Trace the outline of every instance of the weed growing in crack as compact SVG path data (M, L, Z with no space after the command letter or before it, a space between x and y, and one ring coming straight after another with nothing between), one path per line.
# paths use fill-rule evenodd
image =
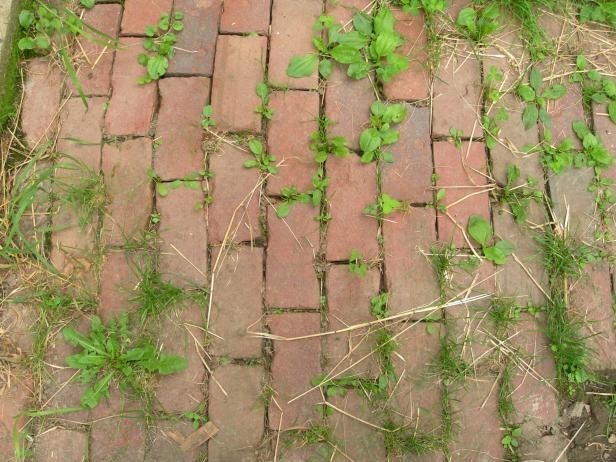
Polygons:
M596 69L589 69L589 65L588 61L584 55L578 55L576 59L576 72L569 78L573 82L579 83L582 90L582 99L585 109L588 113L592 112L592 104L605 104L611 121L616 124L616 81L602 75Z
M497 265L502 265L506 263L507 257L513 253L513 248L512 244L504 240L499 240L493 245L489 245L493 239L493 232L490 223L482 217L478 215L472 215L469 219L467 229L472 238L481 245L482 251L485 258Z
M562 283L566 278L576 280L580 278L583 274L584 269L588 263L599 261L602 257L601 253L593 249L587 245L578 241L569 235L563 233L552 231L548 231L536 238L543 252L543 264L549 276L552 287Z
M252 139L248 141L248 146L250 151L254 158L244 161L244 168L258 168L262 173L269 174L274 174L278 173L278 169L275 165L276 157L266 152L262 142L256 139Z
M299 192L294 185L281 188L281 199L276 210L276 215L280 218L286 218L289 214L292 206L297 202L301 203L310 204L316 207L321 206L321 201L324 196L326 187L329 183L329 179L324 176L322 165L320 163L318 171L312 178L313 188L312 190L305 192Z
M272 119L274 111L269 106L270 99L269 94L270 90L266 82L260 82L256 88L256 92L257 96L261 99L261 102L254 112L261 114L261 116L268 120Z
M210 105L205 105L202 111L202 117L201 124L202 128L207 130L211 127L212 127L216 126L216 122L213 118L213 107Z
M398 141L400 133L390 127L394 124L398 124L403 121L406 116L406 106L401 103L387 105L379 101L374 101L371 106L371 126L363 131L360 136L359 141L361 152L361 161L364 163L374 162L381 159L389 163L393 162L393 155L383 150L385 146L392 145Z
M523 307L517 305L513 299L503 298L491 298L490 305L489 316L495 328L496 334L499 338L503 337L508 331L512 324L520 320L523 311Z
M368 269L368 265L359 251L353 250L349 258L348 268L351 273L355 274L360 277L365 277L367 273Z
M547 140L551 140L551 129L552 123L551 118L546 109L547 100L556 100L562 97L566 92L566 87L561 84L554 84L544 88L544 83L542 73L534 66L529 73L529 84L520 84L516 91L525 103L525 108L522 115L523 124L526 130L534 126L540 121L544 127L544 136Z
M184 15L182 11L176 11L173 15L173 19L168 13L162 14L157 24L147 26L145 30L146 37L143 43L143 48L147 51L138 55L138 62L146 68L147 74L138 79L139 85L144 85L152 82L158 80L165 75L169 66L169 61L174 56L175 50L174 46L177 41L176 32L182 31L184 27L183 21Z
M408 210L409 206L403 202L395 199L385 193L381 193L378 198L376 204L370 204L364 208L363 213L370 216L380 219L395 212L400 211Z
M462 140L463 132L456 128L452 127L449 129L449 133L452 140L456 149L461 149L462 147Z
M507 204L517 224L521 224L525 223L528 215L528 210L532 201L539 203L542 201L543 196L542 192L535 188L537 181L530 177L526 177L526 182L518 185L516 184L521 175L520 170L516 165L511 164L507 166L507 184L498 192L497 200L502 204Z
M463 36L470 40L478 45L485 45L485 39L499 28L498 16L499 18L499 7L495 4L488 4L487 6L479 7L464 7L459 13L456 22L456 26Z
M485 115L481 115L481 123L484 130L484 134L486 146L491 150L495 148L497 145L501 129L499 126L499 122L507 121L509 117L507 111L501 107L496 112L495 116Z
M334 454L334 449L337 445L332 428L324 424L312 424L306 429L286 431L286 436L284 444L287 448L293 445L305 446L303 445L315 445L321 443L325 444L323 457L327 460L331 460Z

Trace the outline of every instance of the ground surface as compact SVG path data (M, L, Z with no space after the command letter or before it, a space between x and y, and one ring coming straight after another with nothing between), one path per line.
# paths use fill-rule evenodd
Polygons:
M72 204L58 201L31 206L22 225L34 235L45 229L40 248L61 275L41 280L42 264L21 262L21 271L2 265L2 392L0 396L0 459L13 460L15 447L23 447L25 461L271 461L342 460L369 461L616 460L614 441L606 427L611 419L604 395L614 392L605 380L616 368L612 275L609 258L583 266L584 275L567 281L564 304L591 353L586 365L596 378L586 392L563 393L548 333L549 313L540 310L557 292L536 237L552 229L594 249L611 250L610 237L597 244L597 230L613 227L612 219L599 220L591 168L570 168L558 176L540 164L539 153L522 153L523 145L537 145L544 135L537 124L525 130L521 115L525 105L513 90L530 66L512 20L477 52L464 38L447 37L433 73L427 67L425 17L395 11L410 67L382 86L373 79L351 80L337 64L326 83L314 75L296 79L286 76L290 58L311 52L312 23L324 10L348 27L354 11L372 6L367 0L340 0L336 6L318 0L147 0L126 0L122 3L102 2L84 13L85 21L121 42L118 51L81 40L75 58L88 104L87 111L61 67L44 56L26 61L18 130L3 140L4 153L62 152L78 159L104 180L105 205L82 224ZM59 414L53 410L78 407L85 385L77 383L64 358L81 350L65 342L61 329L69 325L86 334L95 312L106 323L129 311L134 338L146 336L164 352L188 359L185 371L151 378L139 392L119 390L115 382L97 407ZM564 83L567 95L547 105L555 143L573 135L571 122L584 119L612 152L616 144L616 129L607 116L604 102L584 106L579 85L568 81L581 52L607 76L615 67L600 47L612 48L611 32L581 30L573 23L548 14L541 19L562 53L538 65L547 81ZM173 8L184 12L184 26L167 74L156 83L136 84L144 69L138 62L145 27ZM406 114L397 127L401 137L390 149L394 162L360 162L360 133L370 125L370 106L377 99L404 103ZM284 220L275 213L285 199L282 188L294 185L299 192L311 191L317 170L310 138L324 116L333 121L328 133L345 137L352 153L342 159L329 154L322 171L329 182L321 200L293 203ZM483 258L477 268L459 263L483 251L465 230L472 214L491 222L496 240L507 239L515 249L502 266ZM519 166L521 184L531 175L539 194L520 223L514 221L509 204L500 200L510 164ZM162 300L164 288L181 291L158 316L141 317L145 274L160 276L149 299ZM278 166L276 174L244 167L250 138L261 139ZM220 430L208 442L185 452L176 441L209 420ZM479 116L494 114L500 106L509 111L494 146L486 147L486 128ZM486 76L493 65L505 74L496 87L505 94L496 103L485 99ZM364 213L364 209L384 194L403 203L392 214ZM271 121L254 110L262 103L255 87L267 80ZM68 308L54 316L55 290L70 294ZM211 103L216 126L201 127L202 109ZM387 310L379 313L376 295L388 293ZM455 2L446 13L454 18L466 2ZM499 309L506 321L505 330L489 312ZM75 182L75 174L58 168L55 174ZM502 444L506 435L514 435L520 447ZM459 130L460 146L451 137L451 128ZM51 165L46 153L38 168Z

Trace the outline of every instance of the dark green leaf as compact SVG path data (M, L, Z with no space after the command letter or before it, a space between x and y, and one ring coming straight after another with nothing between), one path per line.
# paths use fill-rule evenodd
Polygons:
M478 215L472 215L469 219L467 227L469 233L473 239L481 245L484 246L488 244L492 237L492 229L490 224L487 220L482 217Z
M316 71L318 63L318 55L314 54L308 54L303 56L296 56L292 57L287 68L287 75L291 77L298 78L309 76L313 74Z

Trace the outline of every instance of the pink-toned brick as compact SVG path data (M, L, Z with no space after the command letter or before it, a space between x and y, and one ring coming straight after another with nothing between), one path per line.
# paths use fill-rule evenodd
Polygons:
M210 330L222 338L212 337L211 352L219 356L228 356L236 358L247 358L261 356L261 340L250 336L246 333L250 326L255 331L261 324L257 322L262 312L263 258L263 250L255 247L241 247L233 248L225 247L222 255L219 248L214 250L212 257L212 266L216 268L214 275L213 303L210 321Z
M159 337L159 343L162 347L164 354L178 355L186 359L188 364L185 370L177 373L158 377L155 389L155 394L163 409L167 412L185 412L194 410L205 397L205 371L195 340L199 341L203 336L203 332L199 327L204 324L203 313L203 307L190 303L169 313L162 318Z
M114 51L111 43L109 47L91 40L85 40L80 43L84 52L83 61L77 71L78 79L86 95L108 95L111 87L111 74L114 57ZM84 17L85 23L112 38L117 38L119 30L123 6L115 4L100 4L85 12Z
M266 58L267 38L259 36L228 36L220 35L218 39L216 50L216 66L214 71L211 96L215 119L219 130L260 132L261 128L261 116L254 111L261 102L255 90L258 83L263 80L263 71L265 67Z
M344 25L351 22L355 12L360 10L365 11L371 6L370 0L339 0L334 2L326 2L325 6L327 14L335 17L341 25Z
M168 74L173 75L204 75L211 76L213 72L217 33L222 1L218 0L174 0L174 11L182 11L184 15L184 28L178 35L175 54L169 65Z
M287 68L292 56L303 55L314 52L312 43L313 31L311 26L321 13L323 5L321 0L275 0L273 4L272 15L270 50L268 72L268 79L274 85L292 88L309 89L316 88L318 83L318 76L316 72L309 77L293 78L287 75Z
M123 252L111 252L106 257L102 265L100 295L100 300L98 313L105 322L114 317L118 317L121 313L133 310L130 300L133 296L132 291L139 282L137 274L138 265L134 260L130 254Z
M146 432L145 424L141 418L131 415L129 416L120 416L103 419L94 422L91 427L90 446L90 460L93 462L113 462L121 460L143 460L145 452Z
M264 371L258 367L248 367L236 365L227 365L214 370L214 376L216 380L225 390L228 395L224 395L215 381L210 381L209 417L220 428L216 437L210 440L208 446L208 460L215 462L224 462L233 460L242 461L257 460L256 449L263 435L265 418L265 411L262 396L264 377Z
M44 432L36 438L34 448L34 460L37 462L54 462L79 461L87 459L88 437L87 433L57 427Z
M205 161L202 146L203 131L199 123L203 107L208 103L210 88L210 79L201 77L189 78L167 78L160 81L159 88L161 99L157 122L156 137L159 145L156 149L154 159L155 170L160 177L165 180L178 179L190 174L205 170Z
M106 132L111 135L146 135L149 130L157 99L157 90L156 83L141 85L137 83L140 76L146 75L146 69L137 62L138 55L143 52L141 39L135 38L122 38L122 46L116 52L112 75L112 95L106 115L105 126Z
M203 207L204 193L200 190L195 190L184 186L172 191L165 197L157 196L157 209L160 214L159 234L161 241L161 253L159 261L159 270L165 280L169 280L180 286L204 285L206 281L207 263L207 238L205 214Z
M450 50L444 52L444 58L434 80L433 93L433 103L432 107L433 121L432 132L434 136L448 136L451 128L459 129L465 136L482 137L482 130L478 120L481 102L481 74L480 67L472 51L464 47L454 51Z
M173 5L173 0L126 0L124 3L124 13L122 19L121 33L124 35L143 35L147 26L157 24L162 14L170 13Z
M268 306L280 308L308 308L317 309L319 305L319 286L314 267L314 259L319 247L319 227L314 217L318 212L311 205L303 204L295 204L288 217L283 220L278 218L272 208L268 208L269 241L267 250L266 291L265 299Z
M328 224L327 233L327 260L332 261L348 260L353 250L359 251L365 259L374 259L378 254L377 236L378 224L376 218L368 216L362 212L367 205L375 203L377 194L376 169L374 164L363 164L358 155L352 154L344 158L331 157L327 164L327 171L330 182L327 190L331 219Z
M144 462L166 462L170 461L185 462L198 462L199 458L199 448L188 451L183 451L179 445L168 435L172 432L180 435L184 438L195 431L190 423L183 421L173 421L157 420L155 428L150 435L149 443L147 446Z
M152 152L151 141L146 138L139 138L131 140L104 145L102 155L102 168L104 175L107 195L109 199L106 214L104 218L103 240L104 244L119 245L124 244L125 240L135 237L141 232L145 230L152 211L152 192L151 181L147 171L151 168L152 158Z
M581 145L572 128L573 121L584 121L585 119L581 93L577 85L573 84L565 84L567 91L564 96L554 101L548 102L548 111L552 119L552 133L554 142L556 143L565 138L569 138L574 141L577 146ZM559 82L553 81L551 82L544 82L545 86Z
M396 9L393 14L396 18L396 30L405 38L405 44L396 51L409 59L409 67L394 77L391 81L384 84L384 93L386 98L392 100L419 100L428 99L430 92L430 77L427 65L428 56L426 52L427 42L427 35L425 27L425 19L423 14L415 16Z
M369 79L353 80L347 77L344 69L335 64L326 88L325 108L326 116L334 123L329 130L331 135L343 136L347 141L349 146L357 150L359 149L359 137L362 131L369 126L370 112L370 107L375 98L374 91Z
M254 32L264 34L269 30L271 0L225 0L220 23L220 32L225 33L241 33Z
M384 164L382 179L384 192L397 199L409 201L413 203L427 203L432 201L432 178L433 168L430 133L430 109L407 105L408 116L397 128L401 134L398 142L391 146L389 150L394 158L394 162L390 164Z
M431 246L436 240L435 214L433 209L413 208L407 213L395 215L384 221L383 235L384 239L385 261L387 284L390 296L389 301L389 310L393 313L398 313L438 301L440 293L435 274L428 257L421 252L429 253ZM428 313L419 313L414 317L418 319L423 318Z
M329 330L336 330L375 320L370 312L370 300L379 293L380 275L377 270L371 270L362 278L350 272L348 266L333 265L329 268L327 280ZM328 372L335 368L336 372L341 372L373 351L375 347L375 341L374 336L368 333L366 329L358 329L325 337L324 346ZM341 374L346 375L351 374L369 378L375 378L379 376L380 370L376 360L376 356L372 355Z
M455 223L447 216L439 211L438 220L439 240L445 242L451 242L458 247L468 247L459 226L466 230L468 220L471 215L479 215L488 220L490 219L489 206L489 197L485 187L487 181L485 176L486 168L486 157L484 144L479 142L464 142L461 149L456 149L452 143L446 142L434 142L433 149L436 175L438 175L437 188L445 188L445 196L443 203L447 208L447 213L454 219Z
M318 418L318 412L317 403L321 401L319 390L314 390L289 404L290 400L307 391L311 388L311 380L321 372L320 362L321 348L319 338L312 338L303 340L291 341L274 341L274 357L271 368L272 372L272 387L275 392L269 408L269 425L271 429L286 429L305 426L311 421ZM320 315L316 313L287 313L283 314L268 316L267 321L271 331L275 335L285 337L294 337L317 333L320 329Z
M312 177L316 170L317 166L314 160L314 154L310 149L310 135L318 129L317 120L319 116L319 96L316 92L294 91L272 92L270 106L274 112L272 120L268 124L268 150L280 160L284 159L278 174L271 176L268 180L268 191L275 194L279 192L285 186L295 185L299 191L305 191L312 188Z
M63 79L59 69L44 58L36 58L26 63L26 78L21 116L21 128L29 145L33 149L48 138L53 138L56 120L60 103L61 87Z
M258 169L247 169L242 165L251 155L226 144L221 144L219 153L209 154L209 166L214 175L210 185L213 201L208 208L208 231L211 242L222 242L228 233L227 240L233 242L250 241L260 237L259 215L260 177Z

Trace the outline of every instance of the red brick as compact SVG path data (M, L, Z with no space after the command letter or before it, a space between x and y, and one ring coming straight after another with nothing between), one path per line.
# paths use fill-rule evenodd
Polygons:
M598 371L616 368L616 335L614 328L613 298L611 291L611 283L609 270L603 266L595 265L585 268L585 277L571 287L570 302L571 315L583 323L583 332L586 338L586 343L591 352L590 358L591 369Z
M294 185L301 191L312 189L312 178L317 168L314 158L314 154L310 149L310 135L318 129L317 120L319 116L319 95L314 92L294 91L272 92L270 106L274 112L272 120L268 124L268 150L285 162L281 166L278 174L271 176L268 180L268 191L275 194L280 192L283 187Z
M114 51L111 46L106 46L91 40L85 40L80 43L84 52L83 61L77 72L78 79L86 95L108 95L111 87L111 75L114 57ZM85 23L110 37L115 39L118 35L122 10L121 5L111 4L101 4L85 12L84 17Z
M156 428L153 436L149 442L145 456L145 462L167 462L171 461L182 462L198 462L199 450L195 449L187 452L183 451L178 444L168 436L171 431L186 437L194 431L192 425L187 422L166 422L163 420L156 421Z
M374 319L370 312L370 300L379 293L380 275L377 270L370 270L365 277L361 278L349 271L348 266L335 265L330 267L327 278L328 310L329 330L341 329L362 323L373 321ZM368 357L345 372L341 372L374 350L375 346L374 336L368 333L366 329L356 329L348 332L327 336L324 343L327 366L328 372L335 368L335 371L347 375L351 374L374 379L380 375L380 370L374 355Z
M481 101L481 77L480 66L471 50L461 47L449 58L450 50L445 50L443 61L434 80L433 91L433 123L432 132L434 136L448 136L451 128L459 129L465 136L482 137L482 129L479 124L478 117Z
M487 461L504 459L504 450L501 443L502 435L500 429L502 425L498 415L498 393L491 389L497 377L487 377L467 380L466 386L455 393L451 403L458 420L460 430L455 441L450 446L450 450L453 460L470 460Z
M361 10L366 11L367 8L370 8L371 4L370 0L339 0L335 2L326 2L325 6L327 14L335 17L341 25L345 25L351 22L356 11Z
M122 19L122 24L121 31L123 35L143 35L147 26L157 24L162 14L170 13L173 5L173 0L126 0L124 3L124 13Z
M329 420L330 424L334 429L334 436L341 451L352 460L363 460L382 461L387 460L383 432L376 429L334 410L334 414ZM379 409L376 413L364 396L360 396L356 391L348 391L344 397L334 397L332 401L335 406L352 416L377 425L381 424L382 415ZM343 460L342 456L334 460Z
M216 50L216 66L213 77L212 100L215 121L219 130L261 132L261 116L254 111L260 103L260 99L256 94L256 85L263 80L263 70L265 66L267 42L266 37L256 36L228 36L220 35L218 39Z
M219 22L222 0L175 0L174 11L182 11L184 15L184 29L179 33L174 56L169 65L168 73L174 75L212 75L214 66L214 57L217 35L217 28Z
M130 254L123 252L112 252L107 255L102 265L101 277L100 300L98 313L104 322L119 315L124 312L133 310L130 300L133 296L132 290L134 290L139 281L137 275L137 267Z
M201 341L203 336L203 331L198 327L204 325L203 312L203 307L190 303L185 306L179 307L163 317L161 323L159 340L163 353L180 356L187 360L188 366L183 372L158 377L155 389L155 394L163 409L167 412L185 412L194 410L204 398L205 392L204 380L205 376L205 370L194 340Z
M326 99L325 108L326 116L334 123L329 130L331 136L341 136L345 137L350 147L355 150L359 150L359 137L362 131L369 126L370 116L370 107L375 98L374 91L369 79L353 80L347 77L344 69L335 64L326 88Z
M353 250L358 250L365 259L374 259L378 253L377 237L378 223L376 218L365 215L363 211L367 205L375 203L377 196L376 171L375 164L363 164L357 155L352 154L345 158L330 158L327 164L327 171L330 182L327 190L331 219L328 224L327 231L327 257L329 261L348 260Z
M113 462L121 460L143 460L145 453L145 440L146 436L145 423L140 419L131 415L126 417L120 416L94 421L91 427L90 458L91 462Z
M189 174L204 170L205 166L204 154L202 150L202 142L203 132L199 123L203 107L208 103L210 88L210 79L201 77L190 78L167 78L160 81L159 88L161 98L157 124L156 136L159 146L155 151L154 164L157 174L163 179L168 180L181 178Z
M88 437L87 433L73 430L64 429L56 427L39 435L35 441L34 460L38 462L50 462L81 461L87 459Z
M435 218L434 211L430 209L414 208L407 213L398 214L385 221L383 229L387 285L390 296L389 301L389 309L391 313L398 313L438 301L440 293L435 273L428 258L422 252L429 253L432 244L436 241ZM429 313L419 313L413 318L420 319L424 317Z
M408 117L396 128L400 133L400 138L389 150L394 158L394 162L390 164L384 164L382 179L384 192L397 199L409 201L413 203L427 203L432 201L432 178L433 168L430 133L430 108L420 108L407 105Z
M220 32L225 33L243 33L254 32L262 34L266 34L269 28L271 0L227 0L224 4L220 24Z
M230 242L252 241L260 236L259 213L260 187L257 186L260 180L260 175L258 169L248 169L243 166L244 161L251 155L226 144L221 144L219 153L209 154L209 166L215 177L210 182L213 200L209 206L208 215L208 231L211 242L222 242L228 230L230 231L228 238Z
M25 83L21 117L21 128L29 145L32 150L48 138L53 138L56 120L60 103L61 89L63 78L58 68L45 59L37 58L26 63L27 78Z
M434 142L433 147L435 170L438 176L437 183L437 188L447 188L443 202L447 208L447 212L454 218L459 226L466 230L468 219L471 215L477 214L490 221L488 192L479 193L486 184L486 157L484 144L479 142L463 143L460 151L450 142ZM439 240L445 242L452 241L456 247L469 247L459 228L445 215L438 213L438 220ZM450 207L450 205L475 192L475 194Z
M255 451L263 435L264 429L265 411L261 396L264 379L264 371L260 368L235 365L227 365L214 370L214 377L226 392L228 396L224 395L214 380L210 380L209 418L220 428L215 438L211 439L208 446L208 460L214 462L224 462L232 460L245 461L256 460Z
M311 205L303 204L295 204L288 217L283 220L276 217L273 207L268 209L269 240L267 253L266 278L266 291L265 300L270 307L285 308L310 308L317 309L319 305L319 286L314 267L314 257L319 247L319 228L314 216L318 213Z
M556 144L561 140L568 137L580 148L581 145L572 128L573 121L584 121L585 119L581 94L578 85L574 84L565 84L567 91L564 96L554 101L549 102L548 107L548 111L552 119L552 130L553 140ZM545 86L557 83L557 81L544 82ZM548 75L546 71L544 78Z
M241 247L233 248L225 247L224 251L219 260L220 248L214 251L212 257L212 267L217 264L214 278L213 303L210 322L210 329L222 339L213 336L210 350L214 354L220 356L228 356L236 358L245 358L261 356L261 343L260 339L249 336L246 332L250 326L254 330L259 329L260 323L253 324L261 318L262 308L263 262L263 250L255 247Z
M297 341L274 341L274 357L271 368L272 372L272 387L275 393L269 408L269 425L271 429L286 429L305 426L308 422L317 418L318 414L317 403L321 401L319 390L314 390L291 403L287 402L311 388L311 380L321 372L320 363L321 347L319 338L314 338ZM275 335L286 337L292 337L318 333L320 329L320 315L316 313L287 313L283 314L268 316L267 321L271 331Z
M384 84L384 93L386 98L392 100L423 100L429 98L430 92L430 77L427 65L428 56L426 52L427 42L427 34L425 30L425 19L423 15L413 16L400 10L393 10L396 18L396 29L405 39L404 45L396 51L410 60L409 68L396 76L389 82Z
M134 38L122 38L122 46L116 52L112 75L112 95L106 117L105 126L107 134L114 135L146 135L150 129L150 125L156 104L157 98L156 82L141 86L137 83L139 78L147 73L145 67L139 64L137 59L139 54L143 52L142 45L142 39Z
M152 158L152 152L151 141L146 138L140 138L112 144L103 145L102 162L102 169L104 173L107 194L109 198L107 212L104 219L103 240L104 244L119 245L124 244L125 240L136 236L146 229L152 210L152 192L151 181L147 171L151 168Z
M159 269L165 280L169 280L180 286L204 285L206 281L207 263L207 239L205 211L202 207L204 198L203 190L195 190L183 186L175 190L171 190L166 197L157 196L157 209L160 214L159 234L161 241L161 253L159 261Z
M318 84L318 76L316 72L311 76L300 78L292 78L287 75L287 67L292 57L299 55L304 55L315 51L312 44L313 31L311 26L321 13L323 5L321 0L276 0L273 5L272 16L270 50L268 72L268 78L271 83L277 86L306 89L316 88Z

